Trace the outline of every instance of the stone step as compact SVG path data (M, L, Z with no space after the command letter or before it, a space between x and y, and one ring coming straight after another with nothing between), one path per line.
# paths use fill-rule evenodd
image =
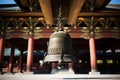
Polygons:
M59 71L59 69L54 73L57 74L74 74L74 71L72 70L64 69L60 69Z

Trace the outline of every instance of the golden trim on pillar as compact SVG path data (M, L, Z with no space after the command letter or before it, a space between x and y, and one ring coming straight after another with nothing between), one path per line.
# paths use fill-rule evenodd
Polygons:
M28 27L23 27L22 26L21 31L24 32L21 37L21 38L25 39L28 39L28 35L29 29Z
M65 32L70 32L71 31L69 27L63 27ZM55 27L53 31L57 32L58 28L59 27Z
M12 33L14 30L14 28L8 27L6 27L5 32L5 38L8 39L12 38L13 37Z
M70 30L71 32L70 27L64 27L64 31L66 32L70 32Z
M80 35L80 38L89 39L90 34L91 35L94 35L94 38L97 39L103 38L102 34L100 33L103 31L102 28L98 27L93 27L95 28L91 27L89 30L88 27L82 27L80 31L83 33ZM90 32L90 30L91 30L91 31Z
M28 36L34 36L34 39L38 39L43 37L41 33L42 32L42 28L40 27L33 27L35 28L31 27L30 31L28 27L24 27L20 30L23 32L24 32L21 37L21 38L26 39L28 39Z
M120 39L120 28L118 27L112 27L114 28L110 29L113 33L112 37L118 39Z
M43 37L42 34L39 33L42 32L42 31L41 27L35 27L34 30L34 39L38 39Z

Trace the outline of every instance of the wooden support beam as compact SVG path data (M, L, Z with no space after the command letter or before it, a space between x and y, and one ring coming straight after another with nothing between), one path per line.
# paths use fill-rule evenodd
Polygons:
M52 23L53 25L53 18L52 11L51 4L50 0L39 0L39 3L44 16L46 23L51 25Z
M70 23L70 25L75 23L78 15L83 5L85 0L72 0L69 14L68 23L69 25Z
M115 17L120 16L119 12L120 12L120 11L102 11L100 12L80 12L78 16L81 17L90 17L92 16L97 17Z
M17 11L19 12L12 11L8 12L2 11L0 11L0 17L30 17L28 16L35 17L43 17L44 16L42 12L25 12ZM99 12L80 12L78 13L78 17L90 17L92 16L97 17L116 17L120 16L120 11L103 11ZM63 18L66 19L66 17ZM13 16L13 14L14 14L14 15ZM74 16L74 15L73 14L73 16Z
M43 16L42 12L28 12L16 11L4 12L6 11L0 11L0 17L5 17L3 16L10 17L30 17L28 16L35 17L43 17ZM13 16L13 14L14 14L14 15Z

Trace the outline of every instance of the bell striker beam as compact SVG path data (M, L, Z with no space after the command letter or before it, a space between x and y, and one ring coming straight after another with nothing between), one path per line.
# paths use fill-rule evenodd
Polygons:
M51 4L50 0L39 0L39 3L42 11L45 18L45 20L48 25L52 25L53 23L53 18L52 11Z
M3 59L4 47L4 38L0 36L0 75L2 72L2 64L3 66L2 62L3 64Z
M78 16L81 9L83 5L85 0L72 0L69 14L68 22L67 23L71 25L74 24L77 18L77 16Z

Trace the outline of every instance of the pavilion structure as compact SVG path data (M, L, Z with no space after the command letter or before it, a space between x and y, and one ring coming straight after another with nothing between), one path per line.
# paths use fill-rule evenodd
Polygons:
M58 8L58 4L59 4L57 0L13 0L17 3L15 4L1 4L0 7L0 73L19 73L32 72L36 73L40 71L41 75L43 73L49 73L51 69L55 67L55 65L50 66L52 65L49 63L44 63L44 64L40 66L41 61L44 59L45 54L47 51L47 43L49 40L50 35L55 31L57 30ZM77 61L74 65L74 69L76 74L80 74L82 73L89 74L89 72L99 72L105 74L109 73L110 74L120 74L120 67L119 69L120 63L120 7L116 5L117 7L118 8L113 8L109 7L109 6L113 6L115 5L111 5L107 6L110 1L111 0L61 0L62 4L62 20L64 28L64 30L68 32L72 38L73 46L75 52L74 55ZM5 50L6 48L10 48L10 54L9 56L5 56ZM17 49L20 51L20 55L16 56L15 55L15 49ZM44 51L43 54L39 55L40 54L36 52L41 52L39 51Z

